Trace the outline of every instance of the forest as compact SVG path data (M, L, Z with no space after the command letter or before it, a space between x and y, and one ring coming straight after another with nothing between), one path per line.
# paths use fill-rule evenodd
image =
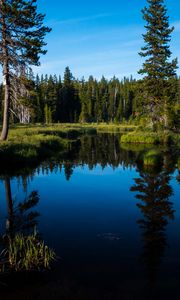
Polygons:
M124 122L144 124L148 118L148 113L143 95L144 81L125 77L121 80L115 77L109 80L102 76L101 80L97 80L91 75L87 81L83 77L81 80L75 79L68 66L65 70L63 78L55 75L34 76L31 71L27 78L22 78L27 90L22 90L22 94L17 103L12 101L11 114L11 123L42 123L46 124L55 123L89 123L93 122L98 123L102 122L109 123L120 123ZM170 96L173 100L171 128L179 128L180 100L180 78L175 77L171 83L172 87L170 92ZM2 120L3 86L1 83L0 90L1 121Z

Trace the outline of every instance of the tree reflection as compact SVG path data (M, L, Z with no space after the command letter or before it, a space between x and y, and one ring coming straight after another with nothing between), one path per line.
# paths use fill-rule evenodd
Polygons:
M12 271L15 272L39 270L49 269L50 265L54 260L56 256L54 251L48 247L40 237L36 229L37 223L38 212L32 209L38 204L39 200L39 196L37 191L32 191L27 198L24 199L24 201L17 203L13 201L12 196L10 178L6 175L4 179L8 216L6 222L6 231L2 239L2 250L0 254L0 273L8 273Z
M139 148L138 146L138 151L134 151L126 149L120 147L120 136L116 134L107 134L103 133L96 136L90 136L86 135L82 136L79 140L71 142L67 147L65 151L54 159L50 161L46 161L41 164L37 169L38 173L42 172L44 174L60 171L60 172L64 169L66 179L68 182L73 174L73 170L80 165L82 166L87 165L90 170L99 165L104 169L105 167L110 166L115 169L121 165L125 168L136 166L136 162L140 154ZM140 150L144 150L144 146L140 148L143 148Z
M38 204L39 200L39 196L37 191L32 191L24 201L17 203L13 201L12 196L10 178L6 176L4 179L5 190L6 194L6 199L7 205L8 215L6 223L6 234L13 236L18 232L22 232L26 233L31 230L32 231L37 224L38 223L37 218L40 214L36 211L32 211L33 208Z
M135 185L131 187L131 191L139 193L136 194L136 198L142 201L136 205L140 210L144 218L138 220L137 222L143 231L143 235L144 245L143 252L141 258L146 268L148 273L149 283L153 285L156 281L157 272L166 248L167 244L166 228L168 224L168 221L173 219L174 217L173 203L170 201L170 197L173 193L172 189L170 185L170 176L168 172L165 168L163 168L157 172L153 169L144 171L140 171L140 177L135 179Z

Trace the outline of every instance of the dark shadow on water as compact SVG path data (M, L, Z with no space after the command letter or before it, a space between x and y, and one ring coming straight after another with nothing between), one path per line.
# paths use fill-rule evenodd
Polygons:
M6 176L4 179L4 183L5 189L6 199L8 215L6 221L6 231L5 235L10 235L12 238L16 233L20 232L26 234L31 233L38 224L38 220L37 219L39 216L39 212L32 210L38 204L39 200L39 196L37 191L33 191L21 202L16 202L18 201L12 199L11 185L10 178Z
M140 257L140 263L144 266L147 278L147 292L150 297L155 298L157 295L158 287L157 283L161 276L160 268L164 258L166 250L169 246L167 240L167 236L166 232L168 223L174 219L175 212L173 208L173 202L170 201L170 198L173 194L173 190L170 184L171 177L170 173L172 170L169 164L166 164L164 159L164 165L157 169L155 167L143 168L139 171L139 177L134 179L135 185L131 187L131 191L136 193L135 197L140 201L137 204L142 216L137 222L142 232L142 238L143 246L142 253ZM163 290L167 290L165 286ZM163 296L167 298L167 295Z
M5 232L1 235L0 242L0 247L1 251L0 256L0 290L6 293L14 290L18 290L22 285L34 285L47 282L48 273L41 262L40 260L37 264L32 262L32 268L27 267L23 260L26 260L26 256L24 256L24 249L28 250L30 256L30 250L40 258L38 250L40 247L41 243L44 243L40 235L37 231L39 212L34 209L38 204L40 199L37 191L33 191L22 201L13 200L11 189L11 182L9 177L5 176L4 179L4 184L7 207L7 217L5 221ZM45 245L41 248L44 254Z

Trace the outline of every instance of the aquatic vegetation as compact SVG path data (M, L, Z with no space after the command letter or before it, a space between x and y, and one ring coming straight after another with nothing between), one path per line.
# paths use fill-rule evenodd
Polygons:
M121 137L121 143L137 143L154 144L158 144L160 141L158 135L154 133L146 133L142 132L136 133L138 132L132 132L134 133L123 134Z
M39 237L35 231L33 234L26 236L22 234L16 234L14 238L8 237L7 247L1 252L0 269L1 272L18 271L23 271L38 270L49 269L51 264L55 259L56 256L54 250L50 249Z
M148 131L144 130L146 131L135 131L125 134L124 133L121 137L121 143L130 143L154 144L154 145L161 144L168 144L172 143L173 139L173 134L168 132L162 132L164 131L156 132Z

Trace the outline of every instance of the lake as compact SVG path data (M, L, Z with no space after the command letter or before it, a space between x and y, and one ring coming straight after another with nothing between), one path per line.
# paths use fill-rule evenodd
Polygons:
M19 170L3 171L0 177L0 190L1 194L0 209L1 226L0 230L1 238L10 228L10 219L13 219L13 230L22 231L31 231L35 227L48 245L55 250L58 258L49 273L24 276L22 274L0 277L0 289L2 299L50 299L75 300L144 299L179 299L180 287L180 205L179 197L180 187L180 171L177 167L178 150L170 148L158 148L161 152L161 161L157 167L148 167L143 165L142 156L148 146L138 145L119 145L119 135L111 134L99 134L97 135L86 135L76 140L70 140L65 153L41 163L36 167ZM18 210L19 204L33 196L37 199L22 212Z

